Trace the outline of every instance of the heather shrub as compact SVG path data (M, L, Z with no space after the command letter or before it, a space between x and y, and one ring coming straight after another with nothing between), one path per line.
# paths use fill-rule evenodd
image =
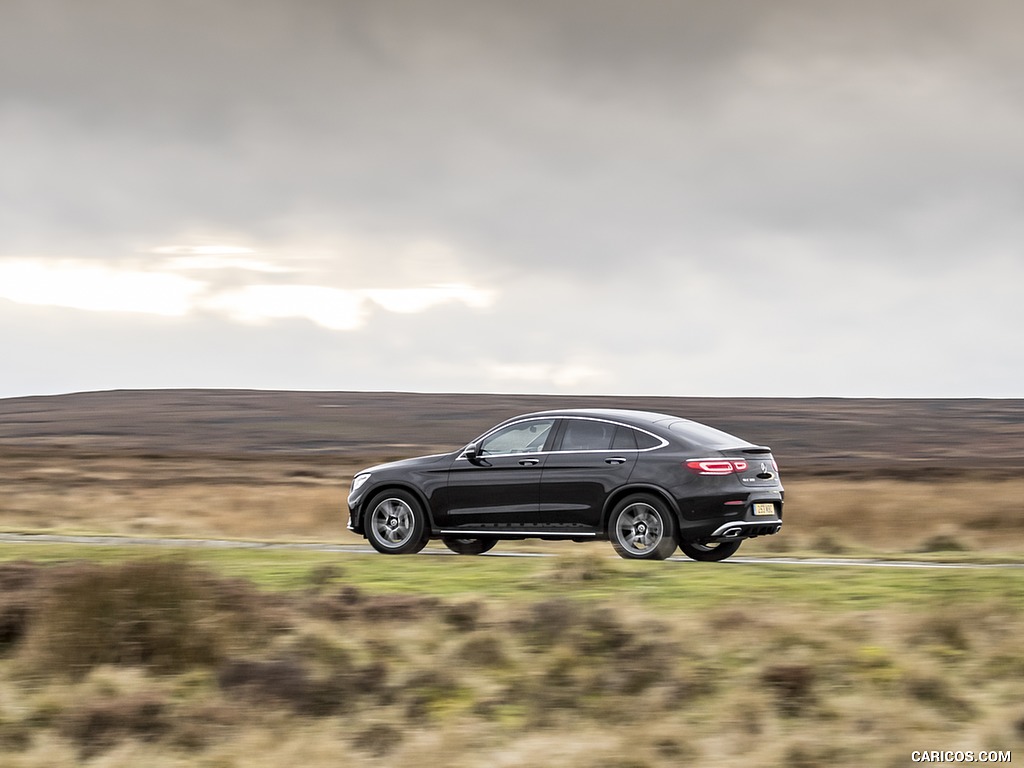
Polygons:
M38 600L27 630L26 651L39 668L79 676L101 664L138 665L169 674L197 665L210 665L221 656L221 628L209 584L187 563L175 560L146 560L110 567L82 564L53 568L41 581Z
M145 741L153 741L167 733L171 727L167 702L158 696L150 693L135 693L80 702L63 712L59 720L58 731L78 745L83 758L88 758L108 748L125 737L132 737Z
M302 661L295 659L255 660L241 659L228 661L219 668L217 675L217 681L221 689L232 695L240 697L258 706L287 705L302 715L325 716L334 714L341 710L349 696L349 681L343 673L320 677L314 676Z

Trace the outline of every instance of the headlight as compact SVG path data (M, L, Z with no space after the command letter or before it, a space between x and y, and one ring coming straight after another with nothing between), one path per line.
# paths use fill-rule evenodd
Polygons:
M370 479L371 476L368 472L363 474L359 474L354 477L352 481L351 491L354 492L360 488L366 481Z

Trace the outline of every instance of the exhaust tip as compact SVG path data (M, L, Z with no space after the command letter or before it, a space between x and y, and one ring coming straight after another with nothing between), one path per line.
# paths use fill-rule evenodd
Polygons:
M724 534L724 538L734 538L742 534L742 528L736 527L727 530Z

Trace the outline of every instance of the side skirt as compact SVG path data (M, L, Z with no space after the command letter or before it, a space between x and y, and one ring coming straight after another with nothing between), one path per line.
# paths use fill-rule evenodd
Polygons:
M592 529L571 530L563 529L536 529L513 527L481 527L472 529L435 529L431 534L435 536L477 537L486 537L506 540L515 539L540 538L556 540L591 540L599 538L602 534Z

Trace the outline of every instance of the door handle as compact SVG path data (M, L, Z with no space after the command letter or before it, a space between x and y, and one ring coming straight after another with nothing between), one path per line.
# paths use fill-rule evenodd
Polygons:
M622 457L611 457L605 459L605 463L613 465L624 464L626 461L626 459Z
M518 462L520 466L534 466L539 464L539 459L533 458L523 459Z

